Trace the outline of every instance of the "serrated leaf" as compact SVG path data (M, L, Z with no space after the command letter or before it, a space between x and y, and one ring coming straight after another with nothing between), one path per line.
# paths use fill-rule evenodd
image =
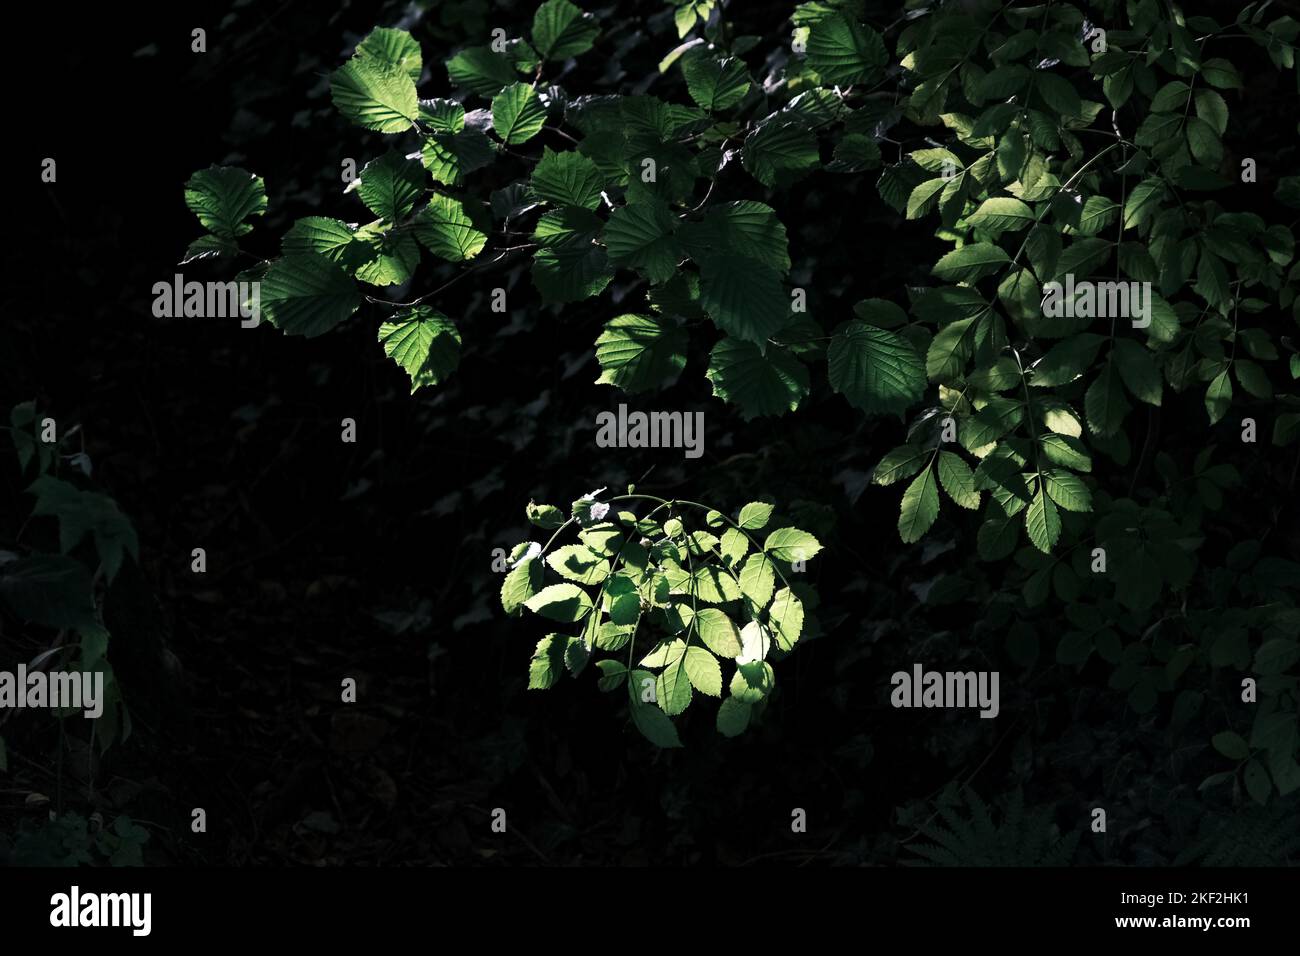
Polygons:
M545 0L535 12L532 25L532 42L539 55L548 60L562 60L577 56L590 50L600 32L599 26L592 15L583 11L568 0Z
M541 639L537 644L529 666L529 674L528 689L549 689L563 675L565 667L565 656L571 639L566 635L552 634Z
M613 265L642 269L655 284L665 282L675 274L683 251L673 236L676 221L663 201L648 201L627 204L612 211L603 233L603 237L609 261Z
M595 343L596 357L602 372L595 383L616 385L631 394L674 383L685 366L688 337L685 331L670 321L658 316L629 314L616 317L607 322Z
M940 504L934 469L926 467L911 483L904 493L900 507L899 530L902 543L913 543L919 540L933 524L939 514Z
M592 602L586 591L571 583L562 583L548 586L524 602L524 606L535 613L550 619L563 622L575 622L582 619L592 608Z
M755 608L764 608L772 597L775 587L775 572L771 561L767 555L762 553L753 553L746 558L739 575L739 585L741 593L750 600Z
M358 309L362 300L356 285L341 267L320 255L305 253L281 258L273 263L261 280L260 293L260 310L269 321L287 334L313 337L325 333L346 319Z
M360 198L376 215L390 223L394 223L408 214L413 208L424 188L424 178L419 165L406 159L402 153L393 151L378 159L366 164L360 174L357 191Z
M448 195L435 194L427 207L420 212L415 221L414 233L418 241L434 254L450 262L459 262L472 258L486 246L487 234L475 227L463 202Z
M739 631L736 626L724 612L717 608L701 608L696 612L695 625L699 637L713 654L725 659L733 659L742 653Z
M807 61L827 85L868 84L880 78L888 61L888 54L880 35L874 30L844 15L836 13L825 17L812 25L807 41Z
M590 585L599 584L608 576L610 569L609 561L592 551L584 544L569 544L556 549L546 556L546 563L562 577L579 584Z
M483 97L492 97L504 87L516 81L517 75L513 65L506 55L493 52L489 47L481 46L463 49L445 63L450 82Z
M1088 512L1092 510L1092 499L1090 490L1077 476L1067 471L1056 469L1049 469L1042 472L1043 484L1049 497L1064 510L1076 512Z
M711 353L706 376L712 384L714 396L738 405L745 420L764 415L780 415L797 408L802 398L808 394L810 385L807 368L786 349L769 345L765 354L754 343L728 337L717 343Z
M991 243L980 242L967 245L948 253L939 260L932 269L932 274L943 281L960 282L973 282L997 270L1011 261L1003 249Z
M752 502L743 506L739 513L737 523L739 527L745 530L759 530L766 526L774 510L772 505L762 502Z
M267 208L267 199L263 179L241 168L213 166L193 173L185 185L184 196L186 205L196 216L203 226L219 238L232 240L251 231L253 226L245 221L251 216L263 216Z
M894 332L870 326L863 322L853 321L846 324L832 339L827 352L828 376L832 388L844 395L853 406L869 414L881 414L903 411L921 399L927 383L924 365L910 342Z
M766 538L763 545L763 551L779 560L789 563L810 560L822 550L822 544L811 534L795 527L786 527L772 531Z
M787 652L792 650L802 634L804 623L804 610L802 602L790 589L783 587L775 596L769 609L767 623L777 646L781 650Z
M1211 425L1217 424L1226 413L1231 404L1233 393L1233 389L1228 369L1226 368L1209 383L1205 398L1205 404L1209 417Z
M688 253L697 261L728 254L759 262L784 274L791 266L786 229L771 207L759 202L745 200L723 204L710 208L700 222L683 224L678 230L678 238Z
M690 96L702 108L711 112L724 111L738 104L744 97L750 86L749 74L743 61L735 57L730 57L720 60L706 53L687 56L682 59L682 69Z
M555 152L544 146L542 157L534 168L531 179L532 190L538 198L558 206L572 206L594 210L599 208L602 185L601 177L595 163L577 151Z
M714 655L704 648L693 646L686 649L682 665L692 686L699 692L715 697L721 697L722 683L721 667Z
M757 180L766 187L788 186L820 165L820 153L815 135L807 124L800 120L784 120L774 119L760 124L747 138L741 151L742 165Z
M1032 209L1021 200L1011 197L993 197L985 200L974 213L967 217L967 222L982 229L997 233L1022 229L1034 223L1035 219Z
M1041 487L1035 494L1026 512L1026 530L1030 539L1037 548L1045 553L1049 553L1058 540L1061 532L1061 522L1057 506Z
M534 89L528 84L517 82L506 87L494 96L492 103L493 127L499 137L507 144L516 144L525 142L541 131L546 119L546 111Z
M937 461L937 467L940 483L953 501L962 508L977 509L980 503L980 495L975 487L973 475L970 468L960 456L950 451L940 450Z
M419 115L418 97L415 84L408 72L387 66L383 61L368 56L356 56L332 73L330 81L332 100L342 115L350 121L364 128L385 133L398 133L410 128Z
M461 336L449 318L431 307L417 306L408 310L395 314L392 321L381 324L379 331L379 340L386 354L409 374L412 393L426 385L435 385L445 380L459 364Z

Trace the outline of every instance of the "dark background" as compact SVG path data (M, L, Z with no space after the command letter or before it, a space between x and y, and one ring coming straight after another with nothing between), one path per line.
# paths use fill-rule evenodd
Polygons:
M0 359L4 405L32 398L65 427L80 422L96 485L113 494L140 534L141 558L109 595L112 659L136 724L132 739L110 751L88 781L58 760L58 739L31 717L6 727L11 770L0 791L0 832L43 817L24 795L58 793L63 806L129 814L151 832L145 860L155 864L899 862L945 786L966 783L997 807L1017 791L1064 833L1085 829L1091 806L1112 807L1111 833L1084 837L1075 862L1170 863L1231 801L1196 794L1195 784L1222 764L1204 743L1191 753L1107 689L1105 665L1067 672L1053 663L1057 605L1034 622L1045 652L1027 668L1007 659L1004 634L981 628L981 609L1004 582L998 567L974 574L952 604L922 602L936 579L969 565L977 518L947 511L923 546L901 547L896 530L898 491L865 486L868 469L904 436L901 420L866 420L820 382L796 415L747 423L708 393L707 343L697 337L680 385L637 399L600 385L591 345L605 318L641 308L644 290L622 276L602 297L563 310L540 306L522 269L456 284L436 304L462 328L465 356L449 384L408 396L408 380L374 341L378 313L368 307L333 333L311 341L223 321L154 319L151 286L180 271L197 280L231 278L217 267L174 265L200 228L181 198L189 174L210 164L240 165L265 177L271 207L249 242L263 256L299 215L364 216L359 200L341 194L340 161L380 156L383 138L349 126L330 105L326 78L373 25L398 25L405 4L262 2L79 10L60 24L52 47L13 44L25 81L12 89L6 183L19 208L10 219ZM501 615L491 551L529 538L522 510L530 498L558 504L634 480L643 491L735 506L770 494L827 546L808 572L822 596L822 634L777 668L779 691L762 725L730 742L715 734L709 705L687 711L681 752L657 752L632 729L618 695L600 695L589 672L548 692L525 692L528 656L544 625ZM872 177L819 173L795 190L766 197L789 228L796 283L808 286L812 316L830 328L868 295L901 301L945 247L926 223L904 223L879 201ZM603 5L606 34L563 84L581 92L619 91L650 77L676 39L656 2ZM1294 101L1246 46L1233 59L1248 77L1228 145L1259 157L1262 181L1295 168ZM1001 669L1002 715L891 710L888 675L916 661L947 669ZM533 4L439 3L410 27L425 51L424 97L447 93L441 60L499 25L518 36ZM594 416L625 401L633 408L705 411L706 455L596 449ZM1245 495L1211 532L1210 553L1221 553L1241 531L1276 523L1276 501ZM736 31L772 38L788 30L786 2L736 3ZM6 537L28 513L12 455L0 462ZM721 180L716 198L762 198L739 172ZM502 280L512 289L512 314L492 314L486 296ZM425 255L412 297L447 279ZM495 187L526 172L506 159L482 176ZM685 96L675 73L646 88L669 100ZM341 678L358 679L359 703L339 703ZM58 159L57 185L38 182L43 156ZM190 808L207 809L209 833L189 832ZM193 547L207 548L208 574L189 573ZM510 832L491 834L488 814L506 808ZM357 419L357 444L339 442L341 418ZM1163 448L1188 462L1206 439ZM1293 558L1295 534L1284 530L1269 545ZM193 27L208 30L208 53L189 52ZM1205 416L1191 395L1164 412ZM808 833L790 832L794 807L808 810ZM868 13L882 28L898 14L882 5ZM1272 185L1263 181L1256 205L1267 212Z

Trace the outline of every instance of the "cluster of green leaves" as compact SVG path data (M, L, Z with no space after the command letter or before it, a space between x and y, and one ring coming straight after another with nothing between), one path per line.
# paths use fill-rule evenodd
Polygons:
M1232 464L1215 464L1209 442L1186 474L1164 453L1154 460L1164 491L1148 501L1106 493L1098 452L1120 469L1141 468L1126 431L1135 402L1157 409L1168 394L1202 389L1210 426L1222 421L1235 403L1246 417L1271 415L1269 403L1296 404L1296 396L1275 393L1274 381L1298 377L1300 358L1270 320L1284 309L1300 320L1300 271L1292 228L1226 206L1235 191L1254 189L1252 170L1228 161L1222 142L1231 113L1223 93L1242 86L1233 64L1212 54L1222 35L1246 36L1268 50L1278 69L1293 69L1297 23L1287 16L1262 24L1266 4L1248 6L1231 25L1162 8L1152 0L1134 0L1084 12L1064 2L1030 8L993 4L946 8L911 22L897 40L909 92L896 120L947 130L882 171L880 196L908 219L937 218L936 236L955 245L931 269L940 284L913 293L909 319L893 312L872 324L895 330L912 345L913 387L938 387L913 413L906 444L886 454L872 476L879 486L906 480L898 525L903 542L917 541L935 524L944 494L961 509L982 510L976 551L987 562L1012 556L1021 573L1020 608L1041 606L1054 591L1072 627L1058 639L1057 662L1081 667L1094 653L1114 666L1111 683L1139 713L1149 712L1193 664L1263 673L1259 706L1251 745L1234 733L1214 738L1246 767L1246 787L1257 800L1300 788L1295 757L1295 704L1280 673L1296 661L1266 653L1263 668L1246 637L1252 625L1264 645L1292 647L1300 629L1292 619L1296 568L1281 561L1271 580L1284 582L1228 627L1221 607L1150 619L1162 597L1186 589L1196 571L1204 518L1241 479ZM1129 316L1056 315L1042 306L1048 283L1063 283L1080 281L1150 283L1149 324L1134 326ZM1175 699L1176 724L1197 712L1204 695L1186 689ZM1275 419L1275 444L1295 437L1292 415ZM1283 177L1276 198L1296 207L1296 180Z
M76 635L78 640L58 643L58 667L75 658L77 666L85 672L103 671L106 700L103 713L96 723L95 738L101 751L130 734L130 719L107 656L110 635L103 623L99 583L110 584L127 557L138 558L138 539L132 524L109 495L86 489L57 473L68 464L88 475L92 466L84 451L62 455L59 447L78 431L70 428L49 442L35 404L29 400L11 408L9 428L21 471L37 473L27 490L35 499L30 514L32 518L53 517L57 523L58 551L30 547L17 551L0 551L0 603L26 625ZM0 738L0 771L6 768L4 741Z
M549 621L576 626L576 633L549 633L537 643L529 668L529 689L549 689L567 672L577 677L600 651L614 655L594 661L600 690L627 689L631 721L657 747L682 746L673 719L686 711L696 694L722 699L716 717L716 730L729 737L742 733L762 712L776 687L773 665L817 632L815 591L796 578L822 547L813 535L792 526L773 527L773 506L759 501L744 505L734 519L704 505L637 494L630 488L627 494L601 501L594 493L574 502L568 519L558 506L529 504L526 517L538 528L554 531L545 545L526 541L515 547L500 594L507 615L529 611ZM644 515L615 508L637 502L654 503ZM577 542L553 547L565 529L576 528Z
M603 382L634 392L673 382L684 369L689 327L705 320L718 331L706 373L716 395L739 406L745 417L780 414L797 407L810 388L808 362L822 357L821 328L808 316L806 290L792 288L787 232L771 206L757 198L710 203L718 178L736 168L759 196L788 187L821 168L848 174L879 167L879 150L870 132L877 115L847 106L845 89L880 81L888 61L882 38L847 5L812 3L799 6L794 19L797 55L780 48L776 82L756 82L743 57L761 42L756 36L729 37L712 2L673 3L681 44L663 59L660 72L680 72L688 104L646 95L582 95L544 80L548 72L591 50L601 31L595 19L567 0L547 0L536 9L528 36L464 48L443 63L452 96L420 98L423 56L405 31L377 27L330 79L334 104L347 119L368 130L417 139L367 164L351 187L376 219L360 225L317 215L298 220L281 241L281 257L260 263L241 277L262 282L261 307L270 322L289 334L318 335L331 330L368 301L388 311L378 333L386 353L409 373L413 390L445 380L459 363L461 337L456 325L431 302L437 289L403 305L359 291L358 283L383 289L412 282L423 250L446 262L484 269L528 253L532 283L544 303L567 304L600 295L621 270L649 283L643 310L610 318L595 343ZM232 255L250 217L266 211L261 179L235 167L196 172L185 192L187 203L211 233L193 244L184 261ZM870 396L877 350L892 358L893 336L862 332L857 323L836 340L833 381L852 401L874 410L891 404ZM500 190L476 189L477 173L504 161L525 173Z

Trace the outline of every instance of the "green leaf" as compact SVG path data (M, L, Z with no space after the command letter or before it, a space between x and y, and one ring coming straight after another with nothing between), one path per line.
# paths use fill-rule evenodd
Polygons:
M741 654L742 649L738 628L724 612L717 608L699 608L694 619L698 635L713 654L726 659L733 659Z
M546 556L546 563L562 577L579 584L590 585L599 584L608 576L610 569L610 562L592 551L584 544L576 543L559 547Z
M419 246L410 234L390 231L390 227L380 219L357 230L356 237L368 253L368 259L357 267L356 278L377 286L401 284L409 280L419 262Z
M692 700L692 691L689 676L684 665L684 655L679 655L677 660L670 662L656 678L656 701L664 712L671 716L679 715L686 710Z
M700 692L715 697L721 697L722 683L721 668L717 659L707 650L700 647L692 646L687 648L682 661L682 665L691 685Z
M1026 512L1026 530L1032 543L1041 551L1048 554L1058 541L1061 531L1061 519L1056 505L1041 487L1035 494Z
M486 97L495 96L501 89L517 80L517 74L507 55L495 53L489 47L482 46L463 49L445 63L450 82L475 94Z
M542 57L549 60L563 60L580 55L591 49L600 31L595 19L568 0L546 0L537 10L534 16L532 28L533 45Z
M1211 741L1214 749L1224 756L1234 760L1244 760L1250 757L1250 749L1245 739L1237 733L1226 731L1214 735Z
M937 462L938 477L943 488L957 505L966 509L978 509L980 502L980 494L975 487L974 478L970 468L960 456L951 451L940 450Z
M665 282L676 273L683 250L673 236L676 221L663 201L651 201L630 203L612 211L603 234L609 261L613 265L642 269L655 284Z
M361 172L357 187L358 194L367 207L383 220L394 223L406 216L414 207L425 186L423 174L418 165L406 159L402 153L394 151L367 164Z
M784 275L791 266L786 229L771 207L759 202L745 200L723 204L710 208L701 222L683 224L678 231L679 240L690 255L698 261L729 254L756 261Z
M1072 83L1063 77L1046 71L1035 71L1035 85L1038 93L1046 104L1063 117L1070 118L1078 115L1082 106L1080 98Z
M1233 389L1228 369L1226 368L1215 377L1208 387L1205 398L1205 404L1209 417L1211 425L1217 424L1226 413L1231 404L1233 393Z
M735 697L724 698L717 715L716 726L718 732L729 738L737 736L747 728L750 720L752 709L751 705L740 700Z
M991 274L1011 261L1005 251L998 246L988 242L977 242L954 250L943 256L932 269L932 274L943 281L960 282L973 282L984 276Z
M541 590L543 582L543 563L532 557L518 564L507 573L500 592L501 605L507 615L515 615L524 604Z
M553 634L541 639L537 644L529 666L529 674L528 689L549 689L562 676L565 668L565 656L571 639L567 635Z
M772 667L765 661L757 660L752 662L739 664L730 684L731 696L747 704L755 703L766 697L774 687L774 673Z
M1089 387L1085 395L1084 405L1089 427L1094 434L1103 437L1116 434L1120 429L1131 406L1124 397L1115 363L1108 360L1097 379Z
M1045 458L1056 464L1086 472L1091 471L1091 459L1085 446L1076 438L1062 434L1049 434L1039 436L1039 443Z
M900 536L903 543L913 543L919 540L933 524L939 514L940 502L933 468L928 467L911 482L901 500L899 527Z
M780 560L788 563L811 560L823 548L818 539L808 532L792 527L786 527L772 531L764 541L763 551Z
M184 195L186 205L196 216L204 227L221 239L230 240L250 232L253 226L245 221L248 217L265 215L267 200L263 179L240 168L213 166L194 173L186 183Z
M1132 339L1117 339L1115 343L1114 355L1121 379L1135 397L1142 401L1152 405L1160 405L1162 400L1163 382L1151 351Z
M925 370L921 360L910 342L898 334L852 320L840 329L830 343L827 353L828 375L831 387L845 396L853 406L869 414L884 414L903 411L921 399L927 385Z
M596 357L602 373L595 383L616 385L631 394L674 383L685 366L688 337L685 331L670 321L659 316L627 314L615 317L606 323L595 343Z
M260 310L269 321L287 334L314 337L329 331L354 313L361 304L361 296L354 282L340 266L320 255L305 253L285 256L272 264L260 282Z
M701 275L700 304L719 328L734 338L756 343L764 342L791 321L791 301L783 289L779 273L774 269L758 261L734 255L721 255L700 261Z
M394 315L392 321L382 323L379 330L379 340L386 354L407 372L411 380L411 393L426 385L436 385L445 380L459 364L461 336L449 318L431 307L417 306Z
M415 221L414 232L417 240L437 256L451 262L459 262L472 258L486 246L487 234L476 227L469 215L464 203L457 199L440 193L434 195L427 206L419 213Z
M682 68L689 94L700 107L711 112L724 111L738 104L744 97L750 86L750 77L743 61L734 57L719 60L708 54L698 54L685 56L682 61Z
M613 278L604 248L594 243L603 223L591 211L577 207L563 207L540 217L533 238L543 247L534 255L532 273L534 283L546 303L574 302L599 294Z
M775 572L771 561L765 553L752 553L744 562L739 577L740 592L751 601L755 608L764 608L771 599L775 588Z
M1049 497L1064 510L1076 512L1088 512L1092 510L1091 492L1081 479L1069 472L1057 469L1049 469L1042 472L1043 483Z
M971 318L954 321L940 329L931 341L926 357L926 370L928 378L932 380L943 380L961 375L971 350L970 333L976 320Z
M531 187L538 198L558 206L572 206L594 210L599 207L602 182L596 165L584 155L575 151L557 153L544 146L542 156L532 172Z
M928 463L931 456L931 450L918 445L904 445L887 453L872 471L871 482L881 486L887 486L915 474Z
M984 201L974 213L967 217L968 223L984 230L997 233L1022 229L1034 223L1035 219L1034 214L1030 207L1020 200L1012 197L992 197Z
M746 530L759 530L766 526L773 512L773 505L761 502L751 502L742 507L738 516L737 523L740 528Z
M728 337L719 341L712 351L706 376L712 384L714 396L738 405L745 420L764 415L780 415L797 408L802 398L808 394L810 386L807 368L786 349L770 345L764 354L752 343Z
M642 689L646 680L655 683L654 674L644 670L634 670L630 673L628 682L630 702L630 712L634 723L640 733L656 746L663 748L677 748L682 746L675 727L670 719L660 707L641 701Z
M771 119L759 125L747 138L741 152L743 167L765 187L788 186L820 165L820 153L816 138L809 126L801 120Z
M238 248L234 241L209 234L205 234L194 241L188 246L185 254L179 264L184 265L197 261L226 258L232 257L238 253Z
M419 114L418 98L415 84L408 72L387 66L383 61L367 56L356 56L331 74L331 91L334 104L345 118L364 128L385 133L401 132L410 128Z
M597 683L598 689L603 692L607 692L617 689L627 677L629 671L623 663L610 659L596 661L596 667L602 672Z
M1208 125L1220 136L1226 135L1229 113L1229 109L1223 97L1215 91L1202 89L1195 93L1195 105L1197 117Z
M493 127L499 137L507 144L517 144L527 141L541 131L546 119L546 111L534 89L528 84L518 82L504 88L493 98L492 105Z
M351 225L336 219L325 217L305 217L296 221L280 240L284 256L320 255L338 264L349 274L354 274L359 267L374 258L375 250L368 242L357 236L357 230Z
M524 606L535 613L550 619L563 622L575 622L583 618L592 608L592 603L588 594L576 585L571 583L561 583L548 586L524 602Z
M801 600L788 588L783 588L776 593L768 613L768 626L772 633L779 649L787 652L793 649L802 633L804 622L804 610Z
M418 83L423 67L420 46L406 30L378 27L373 29L369 35L358 44L355 52L358 56L372 59L388 69L407 73L413 83Z
M827 85L870 84L880 78L888 61L888 54L880 36L876 31L841 14L834 14L812 25L807 41L807 61Z

